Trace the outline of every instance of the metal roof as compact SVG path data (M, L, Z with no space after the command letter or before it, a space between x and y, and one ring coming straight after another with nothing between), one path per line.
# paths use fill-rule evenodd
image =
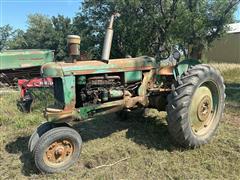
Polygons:
M234 23L232 24L228 24L229 30L226 32L230 34L233 33L240 33L240 23Z

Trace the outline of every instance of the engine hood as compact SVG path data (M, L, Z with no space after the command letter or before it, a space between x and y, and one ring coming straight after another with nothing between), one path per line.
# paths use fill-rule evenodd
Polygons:
M154 58L146 56L142 56L142 57L133 58L115 59L109 60L108 64L99 60L78 61L74 63L56 62L48 63L43 65L41 69L42 76L45 77L61 77L71 75L78 75L97 74L106 73L119 72L134 71L141 70L139 71L154 69L152 68L157 68L156 60Z

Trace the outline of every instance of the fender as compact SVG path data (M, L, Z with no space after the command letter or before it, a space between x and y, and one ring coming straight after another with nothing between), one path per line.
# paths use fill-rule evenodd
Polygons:
M182 76L182 74L186 72L190 66L194 66L200 64L201 64L199 60L195 59L186 59L182 61L177 64L173 70L173 74L176 81L177 79L177 78Z

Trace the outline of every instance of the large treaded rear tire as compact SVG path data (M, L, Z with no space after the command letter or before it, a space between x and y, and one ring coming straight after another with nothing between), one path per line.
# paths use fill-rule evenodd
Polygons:
M199 147L199 146L207 143L211 139L215 132L218 126L220 120L222 116L224 108L225 92L225 86L223 82L223 79L219 72L210 66L203 64L190 67L187 72L182 75L173 86L172 92L168 97L167 114L168 112L168 128L169 132L175 141L182 146L189 148ZM203 134L199 135L192 129L191 121L190 110L192 99L198 88L205 84L208 86L208 84L212 84L210 88L212 92L212 101L216 102L216 111L212 116L211 122ZM218 101L215 100L217 97ZM213 114L212 109L211 112Z

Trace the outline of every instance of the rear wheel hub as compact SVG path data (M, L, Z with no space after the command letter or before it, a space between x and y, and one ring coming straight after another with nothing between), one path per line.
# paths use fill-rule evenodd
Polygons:
M211 113L212 106L212 102L211 97L210 97L207 95L203 97L198 106L198 110L197 114L199 119L199 121L203 122L206 121Z
M214 117L214 106L213 95L210 88L208 86L204 85L202 85L196 90L192 98L192 99L189 111L189 115L191 125L193 132L197 135L201 135L205 133L208 129L213 121Z

